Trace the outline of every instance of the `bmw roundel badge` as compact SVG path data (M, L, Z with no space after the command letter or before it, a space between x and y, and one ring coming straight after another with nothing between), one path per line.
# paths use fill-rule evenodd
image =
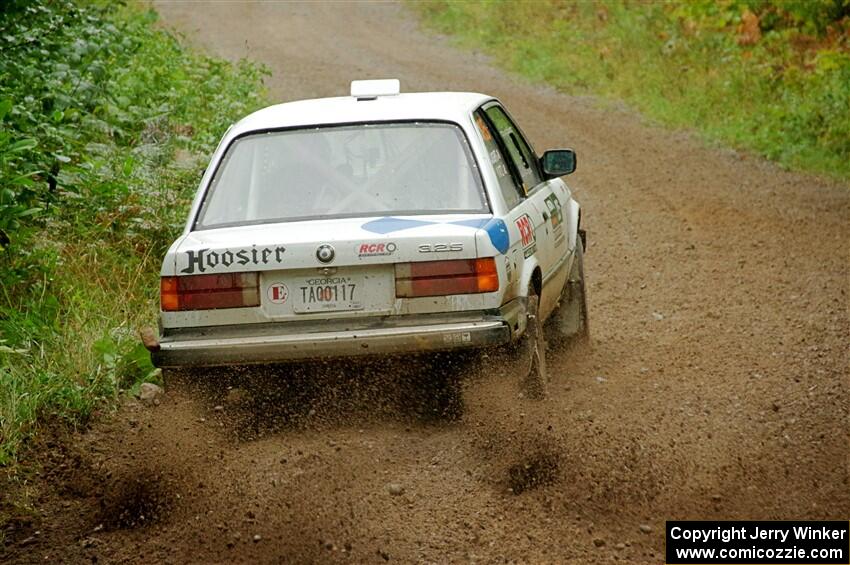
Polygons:
M319 261L323 263L329 263L334 260L335 254L335 250L331 245L327 244L323 244L318 247L316 252L316 256Z

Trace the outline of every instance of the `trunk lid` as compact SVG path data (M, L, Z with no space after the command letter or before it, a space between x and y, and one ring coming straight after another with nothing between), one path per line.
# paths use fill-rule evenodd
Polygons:
M180 316L184 322L195 325L194 317L202 317L206 325L322 317L371 316L392 313L397 307L395 293L395 263L477 258L476 233L492 216L488 214L447 214L427 216L383 217L319 220L210 229L190 232L172 249L174 272L162 274L186 275L228 273L252 271L260 273L260 308L183 312Z

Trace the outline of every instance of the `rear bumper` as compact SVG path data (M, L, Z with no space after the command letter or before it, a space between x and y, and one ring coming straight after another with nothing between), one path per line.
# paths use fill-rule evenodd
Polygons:
M525 312L524 301L516 300L497 310L480 312L432 315L416 315L348 320L275 323L168 330L159 341L145 342L151 351L153 363L159 367L185 367L263 364L322 358L357 357L369 355L408 354L457 349L490 347L509 342L517 331L522 329L518 319Z

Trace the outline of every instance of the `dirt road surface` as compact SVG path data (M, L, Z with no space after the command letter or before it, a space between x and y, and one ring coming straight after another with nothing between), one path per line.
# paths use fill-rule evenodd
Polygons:
M383 4L156 3L164 21L201 48L228 58L251 57L271 68L270 91L277 101L346 94L351 78L399 77L404 90L472 90L494 94L508 105L539 149L572 145L579 153L579 171L568 179L583 206L590 245L587 255L593 346L551 357L552 382L549 399L537 403L519 398L510 378L487 375L469 379L462 393L464 416L457 422L430 421L415 416L415 368L331 366L279 373L280 389L261 398L239 381L222 378L220 392L205 394L172 388L157 407L131 404L66 443L43 447L43 473L31 486L40 501L41 517L23 518L7 536L7 559L13 562L373 562L662 562L665 519L846 519L850 514L848 475L848 273L850 246L850 191L848 187L785 171L754 157L705 146L690 135L663 130L630 113L527 84L493 67L484 56L455 49L448 40L423 31L402 6Z

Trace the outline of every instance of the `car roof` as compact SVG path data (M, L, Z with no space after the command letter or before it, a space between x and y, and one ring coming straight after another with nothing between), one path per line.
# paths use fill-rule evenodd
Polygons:
M303 100L274 105L252 113L235 124L230 133L229 138L254 131L335 124L411 120L436 120L463 123L476 108L494 98L480 93L454 92L429 92L425 93L407 93L375 97L370 99L359 99L351 96Z

